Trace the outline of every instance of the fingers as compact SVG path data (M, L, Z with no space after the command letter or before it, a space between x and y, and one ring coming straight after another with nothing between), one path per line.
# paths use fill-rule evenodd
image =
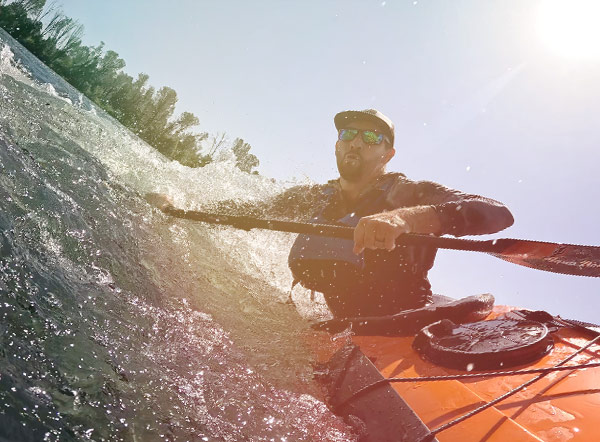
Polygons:
M394 242L395 238L390 225L386 223L370 217L364 217L359 220L354 232L354 237L355 245L353 251L355 254L359 254L366 249L388 248L390 251L394 246Z
M384 242L383 248L387 249L389 251L393 250L396 246L395 241L397 236L393 233L390 235L386 235Z
M375 222L368 220L363 221L364 227L364 247L371 249L375 248L385 240L385 233L382 232L383 229L379 226L377 226L377 222Z
M362 218L357 225L354 230L354 244L353 253L357 255L361 253L365 249L364 240L365 233L364 230L365 226Z
M366 249L386 249L390 251L394 249L396 238L402 234L410 231L409 225L401 218L397 217L393 217L384 213L361 218L354 231L354 245L353 252L358 255Z

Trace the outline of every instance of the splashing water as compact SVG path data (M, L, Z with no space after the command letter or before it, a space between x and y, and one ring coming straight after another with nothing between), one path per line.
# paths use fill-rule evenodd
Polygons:
M291 281L286 265L291 236L272 232L242 232L171 219L148 206L140 196L149 191L168 193L180 207L200 208L219 200L260 201L279 193L284 187L266 178L242 173L227 159L200 169L189 169L166 159L68 86L0 29L0 438L15 440L130 440L134 441L171 440L355 440L355 436L341 420L328 411L312 381L311 355L307 345L301 344L311 336L304 318L327 314L322 304L313 304L301 289L293 292L301 314L285 303Z

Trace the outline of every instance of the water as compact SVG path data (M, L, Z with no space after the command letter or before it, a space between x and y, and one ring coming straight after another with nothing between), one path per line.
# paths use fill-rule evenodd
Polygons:
M224 199L247 201L263 200L281 191L284 185L238 171L227 157L202 169L188 169L165 159L71 88L0 29L0 440L21 441L117 440L130 441L178 440L272 441L317 440L344 441L357 439L346 425L327 409L312 379L312 356L307 344L312 336L306 320L328 314L321 301L311 301L309 294L299 288L294 291L296 307L285 304L291 282L285 259L293 237L275 232L243 232L171 219L150 207L141 196L148 192L167 192L179 207L204 208Z

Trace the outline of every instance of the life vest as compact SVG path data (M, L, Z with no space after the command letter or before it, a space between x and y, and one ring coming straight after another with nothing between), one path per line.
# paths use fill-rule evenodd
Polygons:
M431 293L427 272L433 264L436 249L410 246L396 247L393 251L379 250L366 250L358 256L353 253L353 240L301 234L297 238L290 251L288 263L295 280L301 283L306 288L323 293L328 304L335 316L388 314L408 308L415 308L423 305L430 299ZM388 174L381 178L378 185L361 197L350 212L337 219L331 219L332 206L338 203L341 196L333 186L325 189L326 205L311 220L316 223L356 226L361 217L394 209L386 197L396 180L399 174Z

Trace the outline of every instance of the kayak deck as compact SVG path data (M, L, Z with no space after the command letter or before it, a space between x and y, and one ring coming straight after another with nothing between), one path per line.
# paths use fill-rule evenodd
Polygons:
M440 442L498 441L537 441L552 442L597 440L600 404L600 367L549 373L530 386L464 421L435 435ZM523 375L436 381L432 382L388 383L417 415L429 429L433 430L453 420L502 395L536 376L536 373ZM440 367L422 359L412 347L413 337L355 336L351 340L385 378L409 378L463 374L467 372ZM517 367L511 367L510 371L528 368L544 368L553 366L589 342L591 338L573 329L562 328L553 334L555 345L551 352L536 362ZM600 345L595 344L570 361L567 366L600 361ZM512 310L507 307L496 306L490 318ZM362 440L377 440L367 436ZM412 440L407 437L394 440Z

